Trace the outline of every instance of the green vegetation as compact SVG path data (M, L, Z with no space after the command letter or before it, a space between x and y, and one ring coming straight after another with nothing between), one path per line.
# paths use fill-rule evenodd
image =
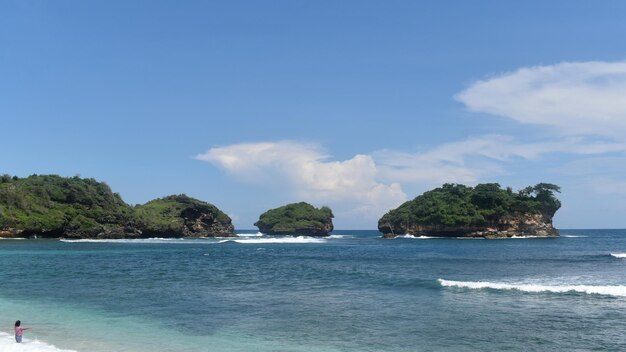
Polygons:
M30 234L40 233L44 235L55 237L67 232L80 232L90 234L100 232L108 225L131 222L133 209L123 202L119 194L113 193L107 184L98 182L93 179L82 179L78 177L66 178L52 175L40 176L34 175L21 179L4 175L0 177L0 229L12 228Z
M561 205L560 201L555 197L554 192L560 192L560 187L554 184L542 183L524 189L516 193L509 188L503 190L498 183L488 183L470 187L458 184L445 184L441 187L424 193L411 201L406 202L396 209L390 211L379 220L379 229L384 232L393 232L400 233L405 230L411 225L428 225L454 227L472 227L488 226L498 223L501 219L521 213L542 214L551 218Z
M117 193L113 193L107 184L93 179L84 179L77 176L69 178L52 175L39 176L33 175L26 178L20 178L3 175L0 179L0 231L18 233L25 235L40 235L46 237L106 237L145 236L164 233L181 234L188 219L202 215L204 220L215 221L230 227L230 218L214 206L183 195L179 196L172 196L152 201L142 206L132 207L125 203Z
M224 224L230 224L231 220L227 215L211 204L203 202L185 195L174 195L150 201L146 204L135 207L136 220L142 229L150 233L157 233L163 235L180 233L185 231L186 224L191 219L200 219L210 227L213 223Z
M330 208L326 207L316 208L309 204L304 202L290 204L277 208L269 210L261 215L258 220L254 225L258 227L261 232L272 235L296 235L319 236L326 236L333 228L332 222L333 214Z

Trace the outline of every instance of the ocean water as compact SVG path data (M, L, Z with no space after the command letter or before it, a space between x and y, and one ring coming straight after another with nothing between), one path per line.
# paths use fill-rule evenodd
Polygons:
M70 241L46 240L0 240L0 351L156 352L175 351L481 351L626 351L626 230L563 230L560 238L522 238L495 240L446 239L407 236L385 241L377 231L337 231L328 239L300 237L271 238L247 230L237 239ZM26 331L23 345L17 345L13 340L12 327L17 318L34 329Z

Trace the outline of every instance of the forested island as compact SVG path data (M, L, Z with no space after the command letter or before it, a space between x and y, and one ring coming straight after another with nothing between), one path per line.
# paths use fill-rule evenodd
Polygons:
M271 209L260 215L259 219L254 225L258 227L260 232L269 235L319 236L328 236L333 229L332 217L334 217L331 209L327 207L316 208L308 203L302 202L290 204L273 209Z
M555 197L555 192L560 192L560 186L543 182L523 189L514 193L511 188L502 189L498 183L484 183L473 187L457 184L445 184L441 187L427 192L385 214L378 222L378 228L385 238L390 238L407 234L417 236L498 238L518 236L559 236L558 230L552 226L552 218L561 205L560 201Z
M37 236L47 238L137 238L160 237L225 237L234 236L234 229L230 217L213 205L184 195L174 195L153 200L143 205L131 206L124 202L119 194L113 192L107 184L91 178L65 177L54 175L34 175L24 178L2 175L0 179L0 237L24 237Z
M214 205L183 195L173 195L153 200L141 205L132 206L124 202L119 194L113 192L107 184L91 178L65 177L54 175L32 175L26 178L4 175L0 177L0 237L87 238L210 237L235 237L231 218ZM561 205L555 194L560 192L559 185L540 183L515 192L510 188L503 189L498 183L485 183L473 187L457 184L447 184L427 192L386 213L378 222L378 228L387 239L406 234L418 236L497 238L519 236L559 236L552 224L552 218ZM266 235L328 236L333 229L333 213L329 207L316 208L304 201L271 209L262 214L254 225Z

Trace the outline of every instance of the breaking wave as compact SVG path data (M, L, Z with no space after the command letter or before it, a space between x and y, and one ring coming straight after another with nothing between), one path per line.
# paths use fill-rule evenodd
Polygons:
M167 243L169 244L174 243L187 244L210 243L215 243L215 241L208 242L211 239L205 238L183 239L177 238L146 238L144 239L60 239L61 242L72 243L136 243L140 244L161 243Z
M246 244L262 244L283 243L287 244L302 243L327 243L327 238L338 239L344 237L341 235L335 235L324 238L320 238L304 236L292 237L294 236L276 237L266 237L260 233L255 234L237 234L237 237L196 238L156 238L134 239L60 239L61 242L72 243L116 243L125 244L129 243L142 244L213 244L231 242Z
M626 258L626 253L611 253L610 255L616 258Z
M296 237L285 237L277 238L273 237L261 238L255 238L233 239L227 239L219 241L221 243L230 242L234 242L244 244L287 244L310 243L325 243L328 241L326 239L302 236Z
M555 293L578 293L626 297L626 286L622 285L606 286L582 285L555 285L502 283L497 282L475 281L456 281L441 279L436 280L444 287L455 287L471 289L515 290L532 293L540 293L544 292Z
M15 343L14 336L4 333L0 332L0 351L5 352L73 352L77 352L73 350L60 349L54 346L38 340L36 339L33 340L25 338L23 343L19 344Z
M258 233L237 233L236 236L239 237L261 237L264 235L260 232L256 232Z
M444 237L426 236L417 236L409 234L405 234L405 235L395 237L397 238L416 239L431 239L444 238Z
M332 234L334 235L330 235L326 238L335 239L352 238L355 236L349 235L344 235Z

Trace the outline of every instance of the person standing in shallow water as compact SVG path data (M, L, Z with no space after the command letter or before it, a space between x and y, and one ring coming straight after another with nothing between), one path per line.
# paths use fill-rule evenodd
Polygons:
M18 319L15 323L15 338L17 343L21 343L22 342L23 332L25 330L33 329L30 327L21 327L21 321L19 320Z

